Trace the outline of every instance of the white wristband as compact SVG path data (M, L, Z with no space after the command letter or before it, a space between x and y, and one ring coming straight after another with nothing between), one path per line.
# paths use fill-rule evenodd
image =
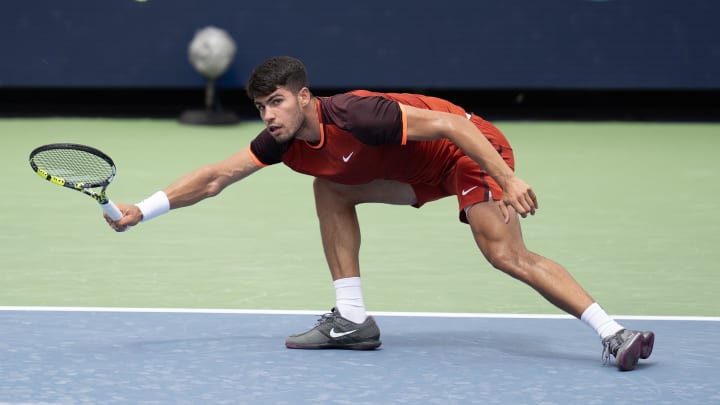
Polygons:
M166 195L163 191L159 191L140 202L135 204L140 210L143 215L142 222L146 221L166 213L170 210L170 202Z

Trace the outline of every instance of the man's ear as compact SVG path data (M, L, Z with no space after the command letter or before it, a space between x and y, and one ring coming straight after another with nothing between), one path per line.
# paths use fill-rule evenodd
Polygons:
M304 87L299 90L298 95L299 100L302 108L306 107L310 102L312 97L310 90L306 87Z

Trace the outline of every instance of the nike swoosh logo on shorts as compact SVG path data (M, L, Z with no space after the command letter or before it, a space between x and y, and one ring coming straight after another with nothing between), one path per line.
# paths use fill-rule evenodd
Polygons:
M332 338L336 338L348 335L353 333L357 331L358 329L353 330L345 332L335 332L334 328L332 328L329 333L330 337Z
M462 190L462 196L464 196L471 192L473 190L477 188L479 186L474 186L467 189Z
M350 155L344 156L342 158L345 163L347 163L348 162L354 153L354 151L349 154Z

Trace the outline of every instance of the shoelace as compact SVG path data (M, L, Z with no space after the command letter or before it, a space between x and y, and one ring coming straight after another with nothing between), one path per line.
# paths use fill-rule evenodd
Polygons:
M329 312L324 314L317 320L317 322L316 326L332 320L336 317L336 314L333 312Z
M612 346L620 347L621 343L621 333L616 333L616 334L604 340L603 341L603 350L602 355L603 364L606 365L611 363L611 356L615 354L612 351Z
M607 365L610 364L611 360L610 342L610 338L609 340L603 342L603 351L601 355L601 357L603 365Z

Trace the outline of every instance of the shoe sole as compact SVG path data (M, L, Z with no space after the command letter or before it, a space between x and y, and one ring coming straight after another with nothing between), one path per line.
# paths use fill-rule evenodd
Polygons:
M642 334L643 340L642 347L640 357L642 359L647 359L652 353L654 342L655 336L653 332L645 332Z
M643 353L644 342L645 340L642 334L638 334L631 340L627 341L617 353L616 360L617 365L620 371L629 371L634 369ZM650 345L650 352L652 347Z
M336 344L330 343L314 345L307 345L298 343L286 342L286 348L293 349L319 350L324 349L334 349L357 350L372 350L376 349L381 345L381 341L377 340L371 341L366 341L358 343L348 344Z

